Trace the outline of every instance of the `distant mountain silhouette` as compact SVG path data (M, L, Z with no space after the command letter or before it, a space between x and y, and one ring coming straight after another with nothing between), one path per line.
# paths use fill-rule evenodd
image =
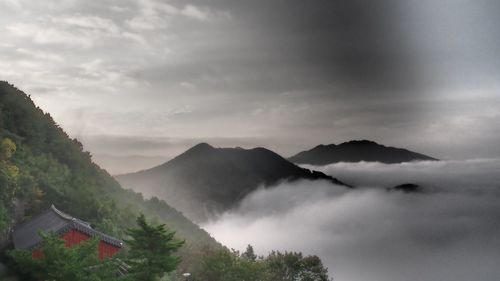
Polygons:
M406 184L401 184L388 189L388 191L400 191L406 193L417 193L422 192L422 187L419 185L411 183L404 183Z
M247 149L237 148L215 148L204 142L195 146L173 159L159 166L150 169L128 174L115 176L124 188L129 188L142 193L145 197L157 196L180 210L188 217L198 222L206 221L213 215L229 209L235 206L248 194L261 186L267 187L284 180L308 179L313 180L326 180L336 184L344 185L343 183L320 172L312 171L296 166L272 151L262 148Z
M289 158L291 162L299 164L324 165L340 162L358 162L362 161L373 162L380 162L390 164L414 161L419 160L439 160L428 156L407 150L406 149L384 146L372 141L364 140L354 140L337 145L333 144L327 145L320 145L310 150L301 152Z

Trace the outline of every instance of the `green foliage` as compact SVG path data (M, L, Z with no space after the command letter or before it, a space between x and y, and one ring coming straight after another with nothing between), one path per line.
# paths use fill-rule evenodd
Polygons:
M98 254L98 239L92 239L81 243L70 248L65 246L65 242L56 235L41 233L42 239L42 243L39 249L43 254L43 258L33 258L30 251L18 250L14 250L9 253L17 264L21 271L39 280L68 281L66 280L79 281L106 281L117 280L117 265L114 259L106 259L103 261L99 261Z
M10 138L4 138L0 140L0 186L2 189L0 193L0 235L8 228L10 221L10 215L8 209L12 201L11 200L18 188L20 176L20 172L18 167L11 162L12 157L16 151L16 145Z
M268 276L268 280L283 281L329 281L327 269L323 265L318 256L311 256L303 257L301 252L286 252L282 253L278 251L272 251L266 259L267 270Z
M69 137L54 121L50 116L36 107L27 95L5 82L0 82L0 173L0 228L0 239L2 235L1 229L12 227L12 218L24 213L26 220L53 204L71 215L89 222L97 229L118 238L125 238L125 230L135 226L134 218L140 213L144 213L146 217L168 225L190 244L180 253L184 259L180 266L186 271L199 263L200 249L206 244L217 247L218 243L203 230L164 202L155 198L145 201L140 194L124 189L104 170L92 162L90 154L84 151L81 143ZM19 201L25 210L14 217L14 201Z
M252 261L255 261L257 258L256 253L255 255L254 250L252 246L250 245L248 245L245 252L244 251L241 255L242 258Z
M141 214L137 220L138 228L128 229L127 234L132 238L125 241L130 249L128 254L127 263L130 266L129 275L130 280L147 281L157 280L167 273L175 270L180 261L180 257L171 255L175 252L185 243L174 238L175 232L169 231L165 229L165 225L152 225L147 222L145 216Z
M253 248L249 245L246 251L240 255L237 251L224 249L206 252L201 269L197 274L201 280L240 281L329 281L328 272L320 260L317 256L309 256L303 257L301 253L293 252L285 252L273 251L266 257L258 257L253 253Z
M219 250L211 251L207 252L204 258L201 271L197 275L203 280L237 281L252 281L263 280L264 274L263 270L265 265L262 261L251 260L240 257L238 251L230 251L226 249L221 249Z
M5 161L11 158L13 154L14 154L16 150L16 146L14 142L8 138L4 138L0 143L0 161Z
M9 216L7 210L4 205L3 202L0 202L0 232L4 231L7 227L9 222Z
M0 142L0 180L4 187L11 192L14 186L18 185L19 175L19 168L11 162L11 159L14 154L16 150L16 145L11 139L7 138L3 138ZM8 195L12 196L12 194L6 194L4 190L3 194L4 196Z

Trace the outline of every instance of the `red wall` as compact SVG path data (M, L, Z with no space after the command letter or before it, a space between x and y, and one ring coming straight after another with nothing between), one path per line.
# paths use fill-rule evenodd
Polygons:
M99 259L101 259L101 260L107 257L111 257L117 253L120 249L121 248L118 248L101 240L99 244Z
M60 237L65 241L66 247L71 247L78 244L91 238L92 237L76 230L71 230ZM101 240L98 247L99 255L99 259L103 259L107 257L111 257L118 252L121 248L116 247ZM32 256L34 259L43 258L43 252L38 249L32 252Z
M82 242L83 241L85 241L91 238L89 235L85 234L75 230L71 230L60 237L64 240L65 240L65 243L66 247L71 247Z

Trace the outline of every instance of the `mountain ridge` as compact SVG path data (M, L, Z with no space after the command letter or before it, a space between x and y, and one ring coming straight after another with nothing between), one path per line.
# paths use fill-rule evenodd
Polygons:
M325 180L337 185L350 186L321 172L313 171L298 166L288 161L273 151L260 147L250 149L236 148L216 148L206 143L200 143L187 150L169 161L155 167L137 172L114 176L126 188L130 188L142 193L146 196L157 196L167 201L195 221L205 221L214 215L234 207L247 195L261 186L268 187L282 181L292 181L300 179L317 180Z
M330 144L326 145L322 144L316 146L312 149L300 152L288 158L289 161L297 164L324 165L341 162L358 162L362 161L371 162L379 162L389 164L417 161L437 161L438 159L419 153L411 151L407 149L382 145L370 140L352 140L338 144Z

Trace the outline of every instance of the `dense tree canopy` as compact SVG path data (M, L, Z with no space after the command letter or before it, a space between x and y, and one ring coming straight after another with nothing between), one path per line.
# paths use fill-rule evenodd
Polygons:
M238 251L223 249L207 253L203 261L203 275L199 276L200 280L212 281L216 280L221 281L329 281L328 273L318 256L304 256L299 252L285 252L273 251L266 257L257 257L254 253L253 248L249 245L246 250L241 255Z
M4 138L0 140L0 185L2 189L0 193L0 232L3 232L8 227L9 223L8 207L11 203L11 198L13 198L17 189L19 180L19 169L16 165L12 164L11 159L14 154L16 150L16 145L10 138Z
M269 280L280 281L328 281L329 279L327 270L323 265L318 256L308 256L304 257L301 252L285 252L273 251L267 256L266 261L268 276Z

